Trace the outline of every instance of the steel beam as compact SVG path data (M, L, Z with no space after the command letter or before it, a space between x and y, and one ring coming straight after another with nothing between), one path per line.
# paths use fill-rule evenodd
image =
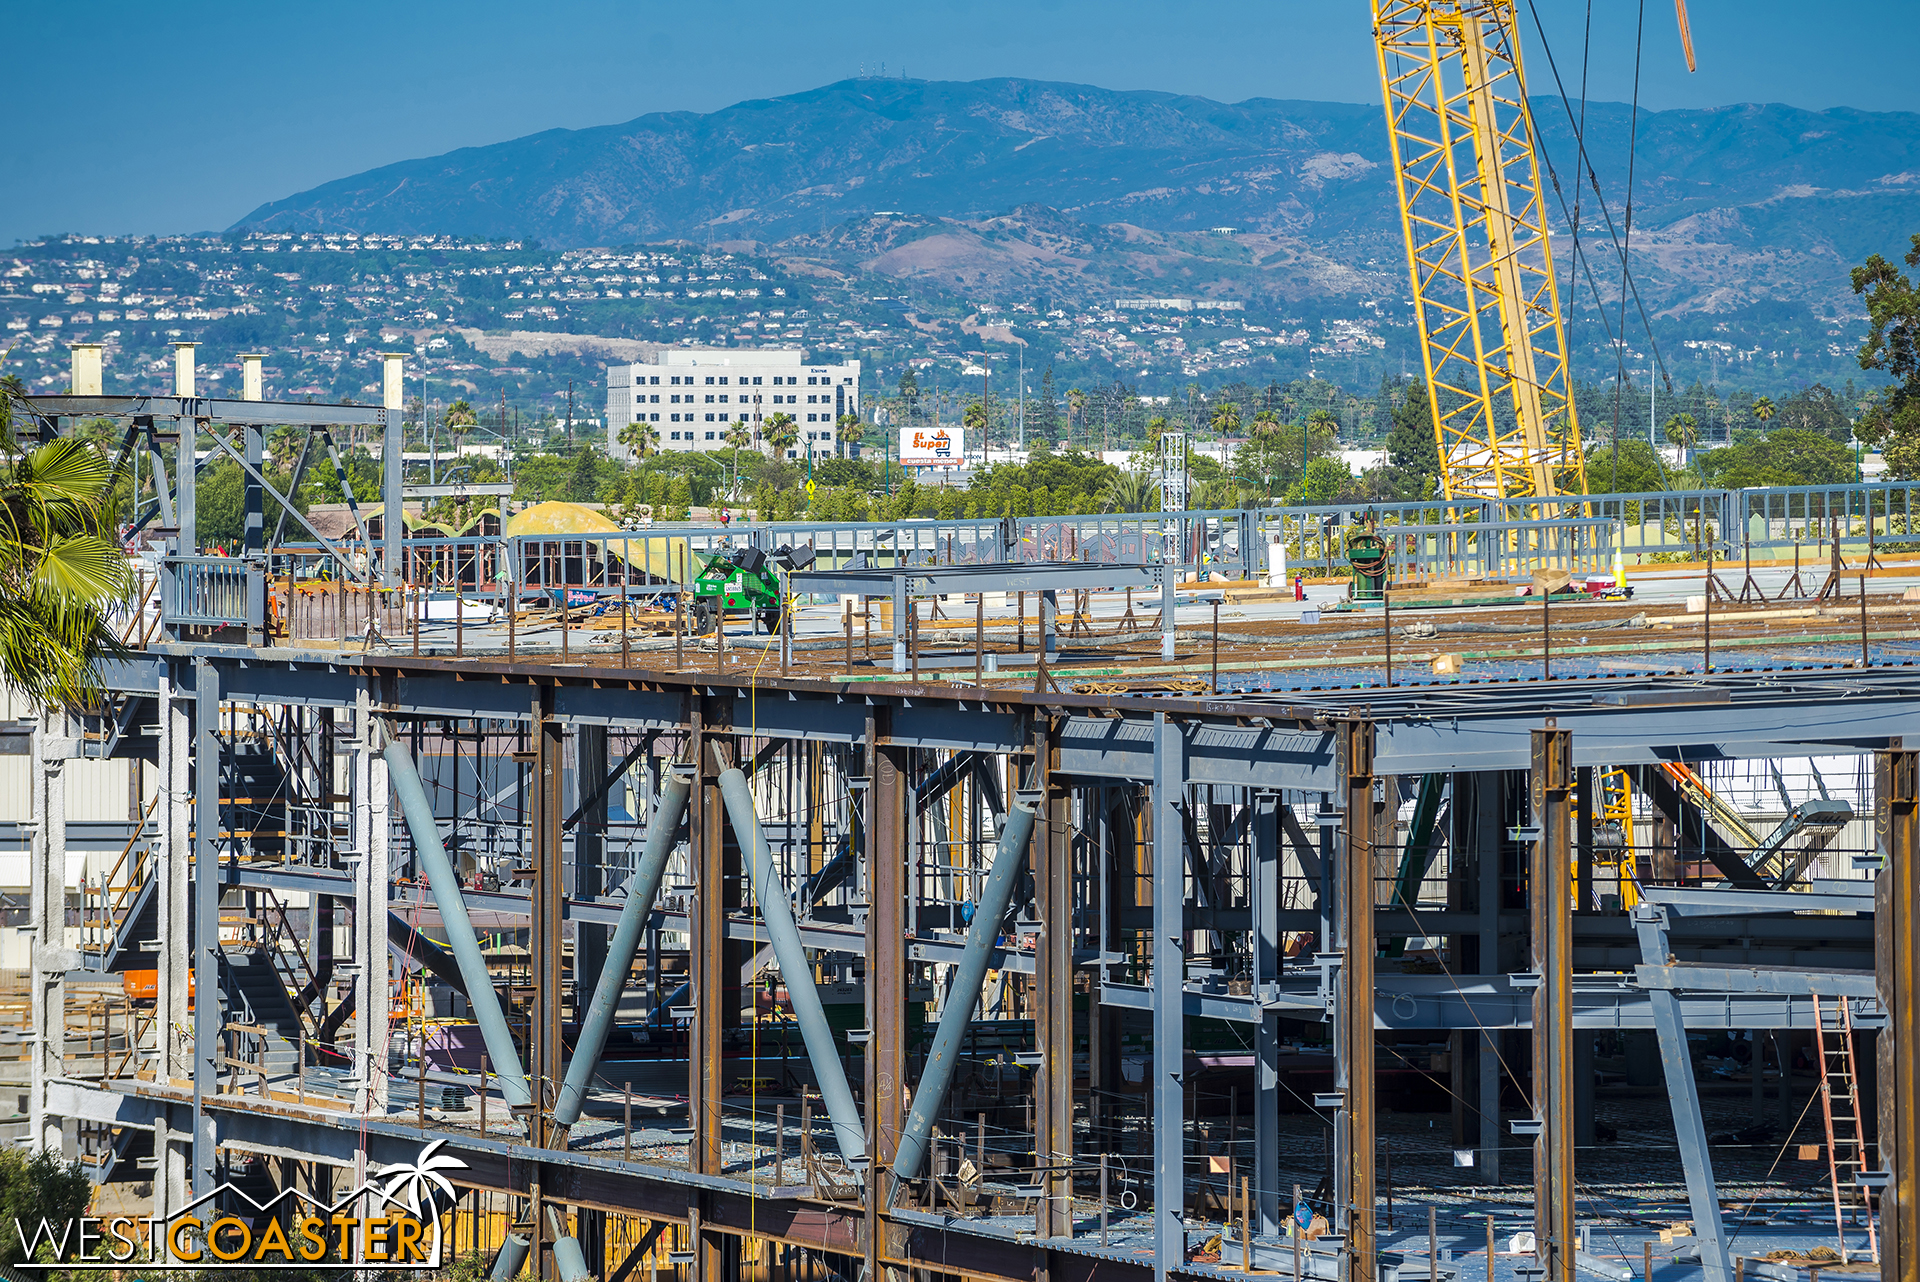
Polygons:
M1534 1167L1536 1252L1547 1282L1573 1282L1575 1265L1574 1103L1572 1002L1573 808L1572 736L1549 720L1547 728L1533 731L1529 806L1538 832L1531 844L1527 894L1532 915L1531 961L1539 985L1533 990L1532 1087L1535 1116L1542 1124L1535 1140Z
M1649 995L1687 1188L1706 1282L1732 1282L1730 1258L1686 1032L1677 994L1669 988L1649 991ZM1667 939L1668 908L1644 900L1632 910L1646 966L1660 966L1669 954Z
M1874 840L1884 862L1875 879L1876 970L1880 1003L1888 1015L1888 1024L1876 1039L1877 1113L1880 1167L1891 1175L1881 1199L1881 1276L1891 1282L1920 1282L1920 753L1905 748L1903 740L1894 740L1890 750L1876 755Z
M461 977L493 1071L509 1106L523 1105L535 1098L470 920L458 876L440 836L431 804L413 759L397 728L388 727L381 759L413 840L416 865L430 886L454 962ZM358 959L364 973L376 948L384 959L393 926L377 933L370 922L360 929L366 950ZM384 792L384 786L368 778L367 793ZM374 1001L378 995L370 991L364 997ZM385 1059L378 1064L384 1079ZM362 885L358 892L364 896L369 889ZM384 901L384 881L378 893ZM355 918L372 914L362 911Z
M895 1180L917 1179L925 1165L933 1127L943 1105L957 1065L960 1049L978 1002L993 945L1009 906L1020 868L1026 863L1036 815L1032 797L1017 797L1003 828L968 931L966 948L958 962L922 1075L913 1094L911 1112L905 1124L892 1167Z
M850 1164L867 1153L867 1144L859 1113L848 1087L834 1036L827 1022L810 961L793 921L789 891L773 862L745 773L732 767L720 773L717 783L753 886L757 906L780 967L789 997L789 1007L797 1021L841 1154Z
M191 929L193 965L193 1122L191 1170L192 1193L198 1198L217 1186L217 1124L205 1105L219 1091L225 1009L219 936L221 796L224 779L222 746L219 733L220 683L214 668L203 661L195 664L194 875L192 882Z

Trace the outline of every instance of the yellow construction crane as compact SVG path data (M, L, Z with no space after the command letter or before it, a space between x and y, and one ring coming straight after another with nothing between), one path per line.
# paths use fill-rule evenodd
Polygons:
M1514 4L1506 0L1373 0L1374 33L1425 373L1441 462L1444 497L1509 499L1586 493L1585 472L1531 117L1527 110Z

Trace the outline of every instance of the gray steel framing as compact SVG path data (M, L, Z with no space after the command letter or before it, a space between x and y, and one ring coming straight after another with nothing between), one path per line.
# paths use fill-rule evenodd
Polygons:
M537 964L529 1063L536 1101L524 1139L445 1131L471 1182L526 1198L536 1250L554 1248L543 1206L620 1210L690 1224L701 1276L720 1277L741 1234L776 1236L874 1263L996 1277L1075 1276L1089 1256L1061 1202L1088 1154L1076 1151L1068 994L1083 974L1103 1016L1145 1015L1157 1048L1183 1046L1189 1016L1255 1023L1263 1065L1279 1017L1334 1024L1341 1085L1342 1209L1354 1282L1374 1276L1372 1046L1378 1030L1552 1028L1542 1109L1568 1109L1566 1035L1573 1029L1654 1027L1668 1056L1706 1268L1718 1268L1712 1183L1683 1047L1687 1027L1809 1027L1813 993L1845 998L1863 1018L1888 1020L1896 1065L1911 1059L1911 954L1886 945L1887 901L1824 885L1809 895L1696 888L1659 896L1634 918L1572 909L1570 894L1551 889L1533 904L1537 984L1484 956L1474 976L1372 974L1377 937L1496 937L1520 915L1484 898L1430 910L1385 904L1376 886L1392 877L1391 776L1435 772L1492 783L1504 771L1532 777L1536 881L1571 876L1572 772L1582 764L1873 751L1901 761L1901 734L1920 712L1920 678L1901 670L1664 682L1582 682L1461 692L1316 694L1313 701L1093 696L904 684L853 693L830 683L592 668L289 654L240 648L172 646L110 665L109 685L121 694L187 701L193 735L163 734L162 777L183 777L182 749L199 764L190 922L162 921L163 955L187 925L198 991L190 1091L164 1079L93 1084L44 1073L34 1088L37 1118L70 1118L190 1132L193 1188L208 1187L222 1151L264 1152L332 1165L377 1162L419 1138L369 1083L361 1116L225 1095L218 920L222 895L249 886L299 888L348 902L385 949L387 908L412 906L385 878L386 782L370 737L359 746L357 848L305 866L259 857L221 816L222 710L288 705L350 709L360 725L482 720L526 728L533 742L532 893L471 892L469 910L525 915ZM827 752L843 754L856 858L846 886L858 915L835 917L800 895L793 940L827 963L867 956L868 969L867 1194L853 1207L752 1188L723 1170L720 1147L725 1029L761 920L739 902L740 852L722 839L721 773L728 769L815 772ZM583 729L657 738L662 756L691 762L690 887L671 892L653 920L690 933L693 1161L680 1171L573 1149L547 1116L566 1065L560 1039L563 922L614 925L621 910L612 882L579 899L565 893L566 813L605 800L611 780L563 777L568 741ZM1034 1162L1041 1234L1015 1252L952 1221L935 1230L915 1208L936 1193L912 1162L885 1179L903 1127L904 1007L915 974L961 961L965 945L948 910L978 889L929 890L939 877L912 856L929 808L981 806L980 837L989 846L999 821L981 779L999 796L1031 779L1041 802L1031 846L1037 955L1010 948L986 958L1035 997L1044 1092ZM1182 1057L1156 1053L1149 1068L1156 1278L1183 1269L1190 1176ZM1848 915L1817 918L1845 965L1788 972L1717 956L1702 921L1796 944L1812 906ZM1212 889L1222 815L1194 823L1223 794L1245 813L1247 900L1237 904ZM1572 1203L1565 1127L1547 1126L1542 1159L1567 1163L1542 1237L1555 1278L1568 1275ZM1881 826L1893 893L1912 895L1912 795L1889 786ZM1279 934L1334 922L1336 947L1313 966L1281 964ZM1894 1144L1887 1236L1911 1251L1910 1166ZM1247 938L1251 986L1229 992L1205 958L1212 939ZM1277 1156L1269 1139L1255 1149L1262 1224L1278 1221ZM1092 889L1129 858L1152 903L1131 907ZM1121 929L1149 945L1143 984L1112 976ZM971 754L916 803L909 771L940 753ZM1125 854L1109 809L1116 797L1136 805L1144 860ZM1312 849L1291 801L1324 792L1321 849ZM1286 875L1309 885L1314 907L1281 911L1276 885ZM1912 1104L1897 1092L1882 1133L1904 1136ZM769 1224L735 1212L752 1199L781 1208ZM1630 951L1626 963L1584 971L1581 958ZM1881 925L1879 974L1856 963L1874 948ZM367 884L378 823L380 882ZM1101 1270L1144 1273L1128 1261L1103 1259ZM608 770L605 744L580 757ZM35 858L63 856L43 840Z

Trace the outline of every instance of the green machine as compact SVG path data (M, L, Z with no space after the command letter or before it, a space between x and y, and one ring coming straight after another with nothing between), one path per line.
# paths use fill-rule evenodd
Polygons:
M771 635L779 631L782 621L784 592L779 570L803 569L815 559L811 546L795 549L785 544L770 554L757 547L749 545L709 557L691 584L693 632L703 634L717 627L725 612L745 612Z
M1346 535L1344 542L1344 553L1349 563L1351 579L1349 595L1352 600L1383 600L1389 569L1390 544L1377 532L1375 515L1369 510L1362 527Z

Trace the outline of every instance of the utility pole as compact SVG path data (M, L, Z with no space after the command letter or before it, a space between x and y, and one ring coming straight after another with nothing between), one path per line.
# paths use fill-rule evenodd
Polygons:
M1019 394L1018 399L1018 438L1020 450L1024 451L1024 343L1020 348Z
M573 442L574 396L574 381L569 378L567 400L567 417L566 436L568 445L571 446Z

